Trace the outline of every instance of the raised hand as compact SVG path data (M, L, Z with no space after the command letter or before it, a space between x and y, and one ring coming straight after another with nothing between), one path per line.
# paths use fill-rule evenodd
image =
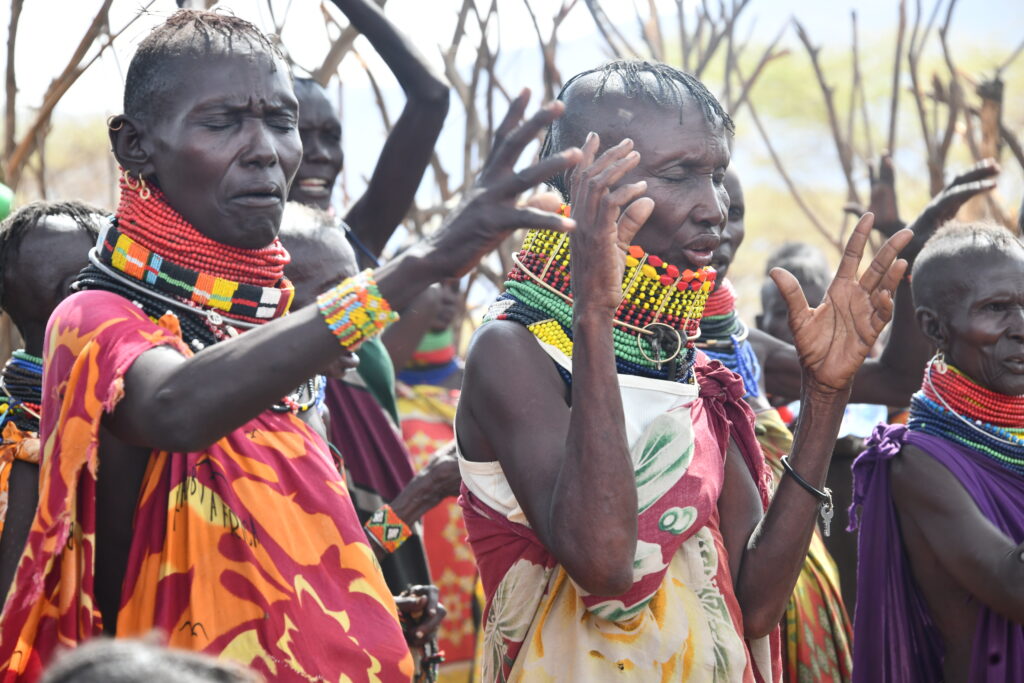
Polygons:
M609 189L640 163L640 154L633 150L633 141L626 138L594 160L601 141L596 133L590 133L582 149L582 159L570 175L570 192L573 216L578 226L571 243L573 307L578 311L590 306L614 313L622 298L622 277L627 249L635 235L653 211L654 201L641 196L648 186L645 181L623 185L613 190Z
M785 269L774 268L770 274L787 304L790 324L808 391L834 393L848 391L854 376L892 315L893 293L907 269L907 261L896 258L914 235L909 229L900 230L887 240L865 272L858 278L858 268L874 222L873 214L868 213L861 218L847 244L836 275L829 287L822 303L814 309L809 307L797 279Z
M903 254L911 263L916 255L935 231L945 223L955 217L960 208L968 201L974 197L991 190L996 187L996 179L1001 170L997 162L991 158L985 158L955 178L931 200L922 212L908 227L914 231L914 238Z
M551 102L526 121L522 120L530 95L529 90L524 90L511 104L508 112L496 131L493 146L475 186L467 192L458 208L450 214L441 229L434 233L430 241L437 251L444 277L462 275L473 267L483 255L497 247L507 235L518 228L538 228L571 232L576 222L553 212L517 204L517 199L521 193L571 167L579 161L582 152L577 148L571 148L517 172L514 167L526 146L547 126L564 112L564 103Z
M870 180L870 203L867 209L856 203L847 204L844 208L846 212L859 216L868 211L875 215L874 229L889 238L905 226L905 222L899 218L895 186L894 169L891 154L886 153L880 158L877 169L869 163L868 167Z

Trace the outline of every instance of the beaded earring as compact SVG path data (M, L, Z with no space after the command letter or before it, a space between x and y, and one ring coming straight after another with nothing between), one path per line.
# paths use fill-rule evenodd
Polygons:
M943 351L938 351L933 357L929 363L929 369L933 369L940 374L945 374L948 370L948 366L945 359Z

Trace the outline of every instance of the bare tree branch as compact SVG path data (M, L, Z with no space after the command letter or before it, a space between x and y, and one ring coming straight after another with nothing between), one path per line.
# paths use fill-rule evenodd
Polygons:
M898 25L896 50L894 59L888 133L886 150L893 153L896 143L897 119L899 96L899 85L901 70L902 57L906 26L905 0L900 0L898 12Z
M842 170L846 179L848 192L848 201L859 204L857 188L853 177L852 156L849 141L844 139L835 107L833 95L834 89L827 84L818 57L820 49L813 45L808 34L799 21L794 18L793 22L800 40L805 47L810 57L813 69L824 99L830 127Z
M24 0L12 0L7 45L6 84L4 157L9 159L15 148L16 142L15 138L16 132L16 108L17 88L15 66L15 50L17 31Z

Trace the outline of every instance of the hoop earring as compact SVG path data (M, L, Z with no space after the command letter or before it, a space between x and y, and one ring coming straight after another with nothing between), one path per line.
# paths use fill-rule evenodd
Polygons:
M107 125L109 130L113 131L117 131L121 130L124 126L124 120L121 120L116 127L112 126L111 123L114 118L115 118L113 114L107 118Z
M945 359L943 351L938 351L929 362L929 366L931 367L940 374L945 374L948 370L948 365Z
M134 190L138 190L141 185L141 174L138 180L132 178L131 172L126 169L122 169L121 175L128 189Z
M139 180L139 187L138 194L141 200L145 201L149 199L152 195L151 191L144 178L140 173Z

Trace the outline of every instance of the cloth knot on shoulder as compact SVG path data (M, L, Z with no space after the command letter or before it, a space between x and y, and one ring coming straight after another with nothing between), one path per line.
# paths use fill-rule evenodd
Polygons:
M745 393L745 387L741 377L729 369L718 360L711 360L702 354L699 354L696 366L696 372L701 398L735 402L742 399ZM703 363L701 361L703 355Z

